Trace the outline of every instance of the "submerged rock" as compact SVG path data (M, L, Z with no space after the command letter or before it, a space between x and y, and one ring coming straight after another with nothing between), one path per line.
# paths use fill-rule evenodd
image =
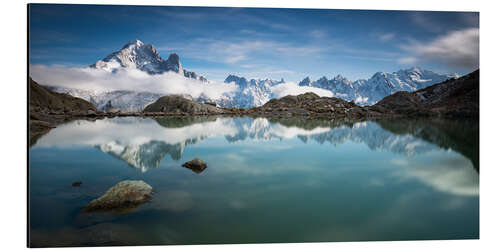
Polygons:
M181 166L190 169L194 172L198 174L205 170L207 167L206 163L203 161L196 157L193 160L186 162Z
M92 201L84 208L84 212L97 212L120 213L126 213L131 212L136 209L140 205L150 200L151 200L153 191L151 186L143 181L127 180L129 181L122 181L112 187L102 196Z
M78 187L82 185L84 183L81 181L75 181L77 182L73 182L72 185L74 187Z

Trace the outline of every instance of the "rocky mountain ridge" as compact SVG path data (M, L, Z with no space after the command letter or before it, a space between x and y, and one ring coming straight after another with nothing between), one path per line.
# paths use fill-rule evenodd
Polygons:
M389 115L393 114L397 115L412 116L437 116L460 117L466 117L479 118L479 69L473 72L457 79L449 79L441 83L433 85L417 91L411 92L401 91L386 97L371 107L371 110Z

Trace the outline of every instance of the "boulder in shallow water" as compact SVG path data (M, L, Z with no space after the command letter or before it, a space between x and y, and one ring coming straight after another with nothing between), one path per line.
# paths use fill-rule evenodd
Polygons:
M92 201L84 208L84 212L96 212L119 213L127 213L133 211L140 205L152 199L153 188L150 185L141 180L128 180L126 181L122 181L112 187L102 196Z
M183 167L190 169L194 172L198 174L200 173L207 168L207 164L203 161L196 157L192 160L184 163L182 166Z
M81 186L83 182L81 181L76 181L72 183L72 186L75 187L80 187Z

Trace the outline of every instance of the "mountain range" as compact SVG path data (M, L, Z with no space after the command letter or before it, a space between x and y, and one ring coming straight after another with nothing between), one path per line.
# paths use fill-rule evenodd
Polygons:
M460 76L456 74L443 75L417 67L401 70L392 73L378 72L374 74L371 78L351 81L340 75L330 79L323 77L313 82L308 76L299 83L300 86L309 86L329 90L333 93L335 97L341 98L347 101L353 101L359 105L372 105L387 96L400 91L405 91L412 92L444 81L450 78L457 78Z
M331 91L334 97L342 98L347 101L353 101L359 105L372 105L387 96L400 91L415 91L452 78L458 78L457 74L440 74L417 67L413 67L392 73L376 72L371 78L352 81L340 75L330 79L323 77L313 81L308 76L297 84L303 87L313 87ZM171 52L167 60L163 59L153 45L146 44L138 40L134 40L124 45L121 50L112 53L88 67L113 73L121 69L137 69L152 75L162 74L168 72L174 72L186 77L207 84L211 83L206 78L191 71L185 70L182 66L179 55ZM279 80L267 79L248 79L235 75L229 75L224 82L233 83L237 86L236 90L225 93L215 99L210 99L204 95L194 98L188 94L182 97L201 102L208 101L214 102L223 107L249 108L263 105L270 100L277 97L273 91L273 87L285 83L284 79ZM87 100L93 104L100 110L106 111L107 109L114 108L124 111L139 111L165 94L150 92L129 90L101 91L86 90L51 86L48 83L48 88L56 92L69 94Z

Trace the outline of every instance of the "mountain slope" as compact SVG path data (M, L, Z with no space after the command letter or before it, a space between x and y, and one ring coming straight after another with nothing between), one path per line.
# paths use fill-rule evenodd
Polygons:
M97 111L96 107L90 103L80 98L74 97L70 95L66 94L58 93L52 91L40 85L34 81L30 77L29 82L29 108L30 112L44 112L69 113L73 114L82 113L87 113L88 110Z
M445 81L414 92L409 92L401 91L386 97L370 108L373 110L388 114L411 115L432 115L462 117L468 117L479 118L479 69L467 75L456 79L450 79Z

